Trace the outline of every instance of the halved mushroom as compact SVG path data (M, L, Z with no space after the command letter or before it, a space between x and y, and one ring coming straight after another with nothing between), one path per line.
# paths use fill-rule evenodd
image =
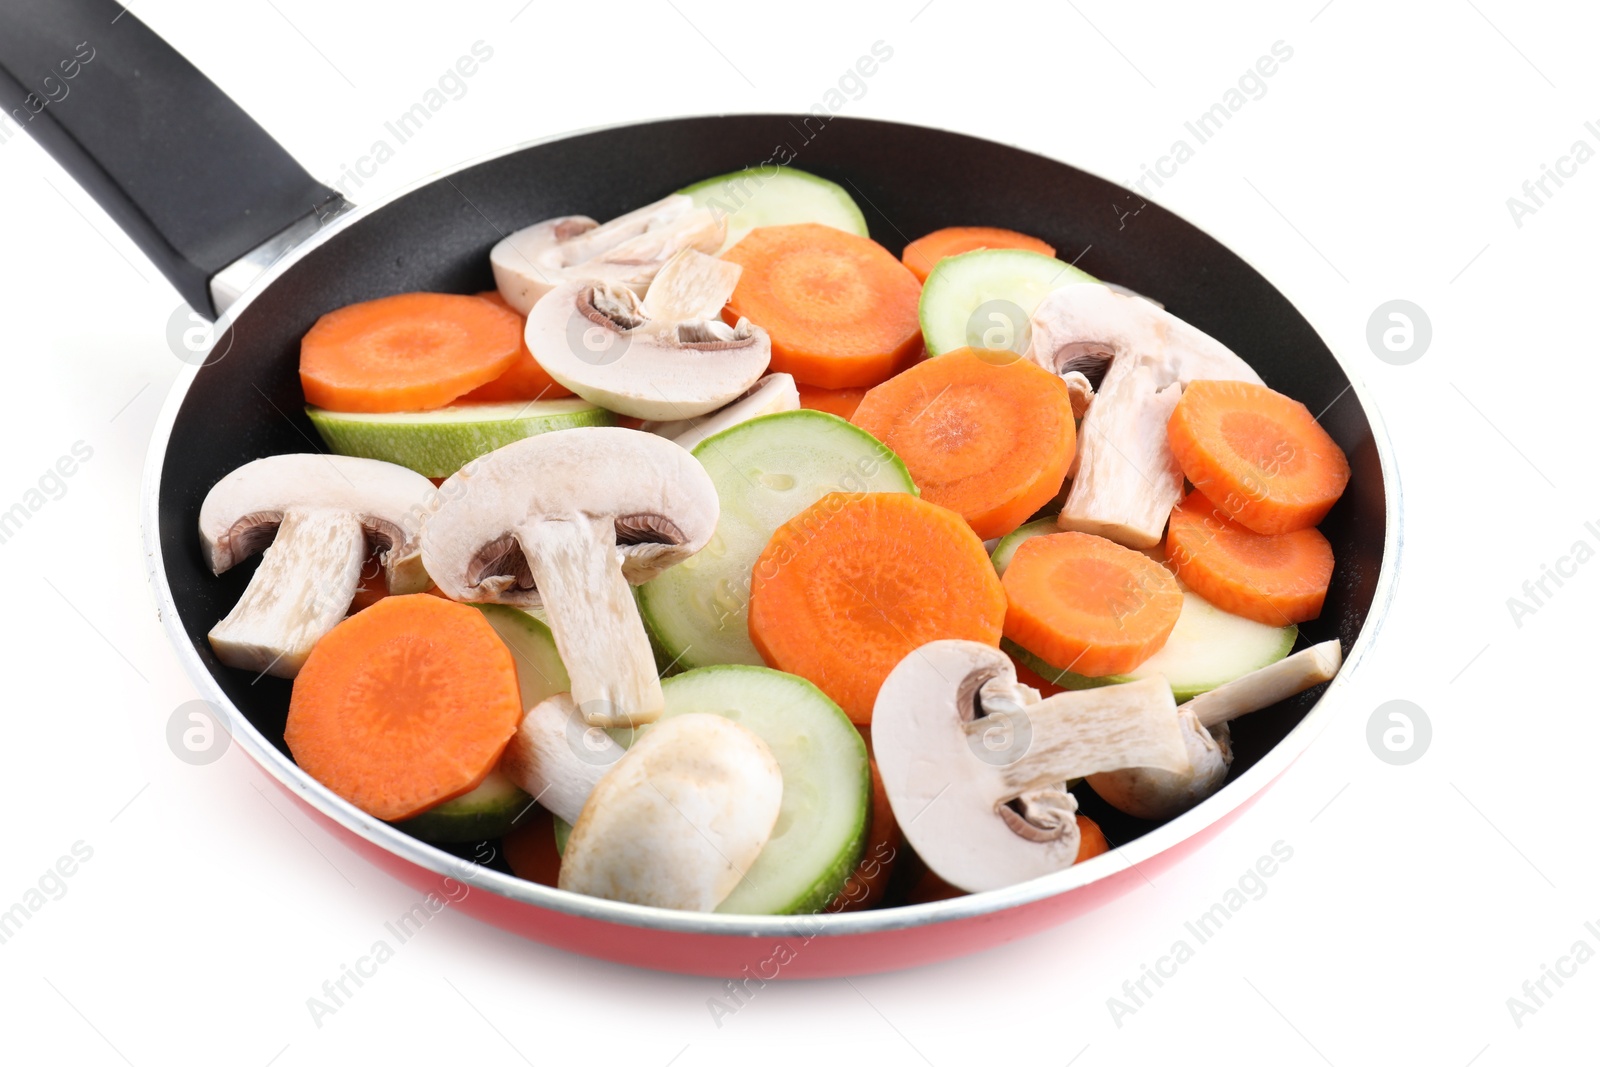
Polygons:
M618 901L701 912L712 911L735 888L758 857L777 820L784 786L779 765L765 742L749 730L722 716L702 712L674 716L649 728L598 782L574 825L563 856L558 885L563 889Z
M763 376L750 389L730 403L703 417L663 422L645 422L638 428L673 440L682 447L691 451L703 440L741 423L764 415L800 409L800 400L797 387L791 375L779 372Z
M543 807L569 824L577 821L584 804L602 776L627 750L602 728L586 724L570 693L560 693L547 698L529 710L501 756L499 770Z
M202 552L212 572L219 575L264 548L261 562L235 607L207 634L217 657L232 667L294 678L317 641L343 619L354 597L363 561L371 548L382 549L389 590L396 593L421 592L429 583L419 555L419 530L436 492L428 478L406 468L378 460L311 453L270 456L244 464L219 481L206 496L198 515Z
M1225 379L1258 383L1262 380L1241 358L1213 338L1143 298L1121 294L1102 284L1067 285L1046 295L1031 318L1030 360L1066 378L1076 371L1092 379L1104 372L1080 429L1072 487L1057 521L1062 529L1098 534L1133 548L1147 548L1159 543L1170 512L1182 496L1183 475L1168 445L1166 425L1184 387L1197 379Z
M715 489L704 468L675 443L648 433L616 427L581 427L545 433L498 448L449 478L439 490L444 501L423 526L422 555L429 574L452 599L543 608L571 682L571 695L589 724L607 727L652 722L662 712L662 694L650 646L628 583L640 584L698 551L714 533L719 507Z
M540 300L528 318L525 335L528 348L551 377L586 400L619 413L649 420L683 420L703 415L734 400L760 379L770 361L771 347L767 333L744 318L731 327L719 316L739 278L740 266L688 249L677 254L656 276L642 301L628 288L601 281L577 281L559 287Z
M1146 765L1181 773L1189 767L1170 686L1162 676L1118 685L1061 693L1041 701L1036 690L1018 682L1011 659L995 648L971 641L943 640L920 646L896 666L881 687L872 715L874 754L896 819L915 850L939 877L969 893L1010 885L1070 866L1078 854L1077 800L1063 788L1066 781L1099 772Z
M721 247L727 222L708 209L696 208L691 197L674 194L602 224L587 216L566 216L545 220L512 233L494 246L489 257L499 293L520 314L527 315L542 296L563 283L579 280L602 281L643 294L661 266L684 247L714 253Z
M1189 772L1174 772L1168 769L1132 767L1087 776L1090 786L1113 807L1137 818L1165 821L1187 810L1213 794L1225 782L1232 759L1228 722L1236 718L1263 709L1334 677L1342 661L1341 644L1330 639L1194 698L1177 711L1191 765Z

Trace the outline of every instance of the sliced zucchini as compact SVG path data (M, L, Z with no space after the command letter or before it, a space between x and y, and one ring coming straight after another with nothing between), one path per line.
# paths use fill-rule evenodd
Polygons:
M549 431L579 426L610 425L615 421L612 413L576 397L553 400L482 403L459 403L431 411L387 413L342 413L307 405L306 413L322 438L334 453L383 460L407 467L433 479L448 477L470 461L511 442Z
M1096 280L1066 262L1035 252L1013 249L984 249L944 258L937 263L924 284L919 305L919 317L929 357L966 347L1025 352L1029 343L1029 320L1046 294L1065 285Z
M748 606L753 565L776 529L829 492L917 492L903 462L868 433L833 415L811 409L762 416L734 426L701 442L692 452L710 474L719 496L720 512L716 533L701 551L637 589L640 608L663 667L690 668L724 664L763 665L748 633Z
M1183 702L1241 676L1281 660L1289 654L1297 638L1297 626L1273 627L1222 611L1191 590L1184 588L1184 603L1177 622L1165 645L1153 656L1128 674L1091 678L1058 668L1006 638L1002 643L1005 650L1049 682L1067 689L1082 689L1145 678L1155 674L1165 675L1178 701Z
M727 216L728 228L723 250L733 246L751 230L758 227L807 223L820 223L861 236L869 235L865 217L848 192L836 183L791 167L770 166L743 170L698 182L678 191L691 197L697 207L706 207Z

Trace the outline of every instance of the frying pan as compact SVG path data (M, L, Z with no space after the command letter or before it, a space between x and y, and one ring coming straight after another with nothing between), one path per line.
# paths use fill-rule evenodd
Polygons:
M200 314L220 318L212 350L178 377L154 431L141 501L144 536L158 611L185 668L240 747L319 824L376 865L421 891L448 892L459 910L539 942L606 959L686 973L768 979L865 973L929 962L993 946L1081 914L1133 888L1216 835L1295 759L1331 715L1340 690L1372 641L1391 594L1401 526L1397 476L1377 414L1311 326L1261 274L1191 224L1126 190L1060 162L971 136L883 121L796 114L721 115L672 119L592 130L495 152L358 210L319 183L196 69L112 0L8 0L0 14L0 87L11 113L122 226ZM1304 401L1351 458L1351 487L1323 525L1338 560L1322 617L1301 627L1304 642L1341 639L1347 663L1330 685L1234 723L1235 759L1227 786L1193 810L1159 827L1119 815L1085 790L1080 802L1119 849L1028 884L933 903L850 914L759 917L674 912L579 896L512 878L492 847L446 852L362 813L298 770L282 741L290 683L221 666L205 637L243 591L251 566L214 578L201 559L195 521L205 492L234 467L268 454L307 451L318 438L304 416L297 374L298 340L321 314L347 304L410 290L473 292L493 287L487 251L503 235L535 221L569 213L608 219L705 177L761 163L786 150L795 164L846 186L864 209L873 238L892 249L944 225L984 223L1040 235L1093 275L1149 295L1243 355L1273 388ZM94 57L72 67L86 41Z

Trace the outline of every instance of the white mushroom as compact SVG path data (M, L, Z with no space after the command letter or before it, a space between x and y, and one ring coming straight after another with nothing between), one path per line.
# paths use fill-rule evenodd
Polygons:
M490 261L500 295L520 314L526 315L543 295L567 281L583 280L600 281L631 289L641 296L661 266L682 248L714 253L721 247L727 222L706 208L695 208L691 197L674 194L601 225L587 216L567 216L546 220L521 229L499 241L491 250Z
M626 750L604 729L586 724L570 693L559 693L530 708L502 755L498 769L548 811L569 824L577 821L584 804L604 773L623 756Z
M610 727L651 723L662 711L662 695L653 657L629 584L640 584L701 549L715 531L719 501L707 471L677 444L654 435L617 427L583 427L543 433L496 449L448 479L440 489L443 502L423 527L422 553L429 574L452 599L543 608L571 682L571 695L589 724Z
M1057 521L1062 529L1099 534L1129 547L1148 548L1159 542L1171 510L1182 496L1183 476L1168 445L1166 425L1185 385L1196 379L1225 379L1260 383L1260 377L1239 357L1221 343L1141 297L1123 295L1101 284L1076 284L1058 289L1045 296L1032 317L1029 359L1066 378L1076 371L1092 377L1103 368L1103 377L1079 433L1072 488Z
M691 451L703 440L741 423L764 415L800 409L798 389L791 375L779 372L764 376L742 396L704 417L663 422L645 422L638 428L673 440L682 447Z
M770 361L771 347L767 333L744 318L731 327L719 316L738 280L740 265L685 249L659 271L642 301L628 288L604 282L578 281L562 285L540 300L527 319L525 339L530 352L554 379L588 401L621 414L652 420L681 420L703 415L734 400L760 379Z
M1334 677L1343 659L1339 641L1330 639L1195 697L1177 711L1191 765L1188 772L1174 772L1168 769L1133 767L1088 776L1089 785L1114 808L1139 818L1161 820L1172 818L1212 795L1225 782L1232 759L1228 722L1236 717L1263 709Z
M1066 780L1131 766L1157 766L1179 773L1189 767L1170 686L1160 675L1136 682L1062 693L1041 701L1035 689L1018 683L1009 657L993 647L970 641L942 640L921 646L902 660L883 683L873 710L873 750L895 817L912 846L937 876L969 893L1010 885L1072 865L1079 846L1075 798L1064 789Z
M419 530L436 491L428 478L406 468L378 460L311 453L270 456L244 464L218 482L207 495L200 509L199 530L204 558L214 574L221 574L264 547L263 558L238 603L207 635L218 658L232 667L294 678L317 641L346 616L358 585L361 566L371 548L381 548L390 592L421 592L429 584L419 556Z
M717 714L693 713L673 716L645 730L628 751L598 782L573 827L561 864L558 887L587 895L653 906L705 912L713 910L735 888L758 857L777 820L784 787L780 767L767 745L751 731Z

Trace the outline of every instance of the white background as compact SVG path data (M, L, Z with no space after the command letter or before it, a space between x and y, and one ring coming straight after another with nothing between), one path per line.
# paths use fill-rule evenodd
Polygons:
M1586 564L1518 627L1505 602L1600 522L1595 479L1594 239L1600 200L1600 161L1587 164L1519 227L1505 201L1580 138L1599 148L1593 24L1574 24L1579 6L1472 0L1189 4L731 3L685 0L638 5L392 2L377 8L298 0L225 4L146 0L135 7L319 175L330 181L480 38L494 59L353 198L363 202L462 158L582 126L688 113L809 109L879 39L894 55L841 112L947 127L1029 147L1117 180L1131 180L1280 39L1294 50L1267 86L1155 196L1260 267L1290 296L1377 400L1404 475L1407 541L1393 614L1318 742L1264 798L1208 847L1110 906L1035 938L913 973L769 986L719 1028L706 1008L717 982L634 971L521 942L447 911L319 1029L305 1003L415 897L291 811L237 748L208 768L180 763L164 741L169 714L194 695L159 629L144 578L136 506L147 440L178 363L165 338L178 297L104 215L22 135L0 144L0 334L12 400L0 425L0 510L17 501L79 439L94 455L0 552L8 684L0 736L0 797L9 813L0 854L0 910L81 840L94 855L0 952L0 1054L9 1062L204 1064L628 1062L632 1064L1130 1062L1505 1064L1590 1061L1600 962L1586 964L1518 1027L1505 1001L1600 922L1600 866L1595 857L1594 613L1600 563ZM1106 1004L1279 839L1295 853L1254 900L1138 1012L1115 1023ZM1368 315L1394 297L1417 302L1433 321L1432 347L1407 367L1379 362L1365 342ZM1396 697L1416 701L1432 718L1433 745L1411 766L1385 765L1367 747L1368 715Z

